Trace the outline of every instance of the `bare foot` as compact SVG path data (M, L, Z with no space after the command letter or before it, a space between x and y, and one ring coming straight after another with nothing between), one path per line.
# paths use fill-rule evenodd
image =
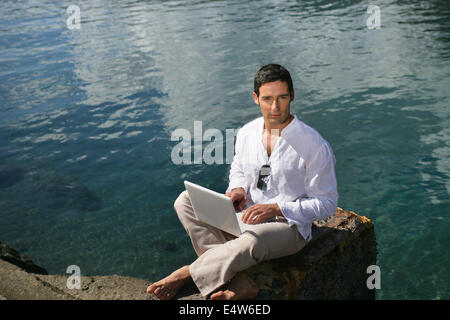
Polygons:
M240 272L232 279L230 284L228 288L223 291L219 291L211 295L210 300L244 300L251 299L257 295L259 291L257 284L244 272Z
M173 298L181 287L188 282L192 280L189 270L189 265L182 267L163 279L150 285L147 289L147 293L151 294L152 293L161 300L168 300Z

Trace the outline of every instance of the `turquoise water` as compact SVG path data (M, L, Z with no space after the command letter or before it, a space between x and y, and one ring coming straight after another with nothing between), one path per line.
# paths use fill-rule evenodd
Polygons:
M272 62L286 65L293 77L297 97L291 108L303 121L317 129L332 144L337 160L336 168L340 195L339 206L366 216L374 221L378 245L378 263L381 271L381 289L377 291L377 299L449 299L450 123L449 119L450 33L450 7L448 1L377 1L380 11L380 29L369 29L367 25L369 1L130 1L78 1L81 20L80 29L69 29L67 25L69 1L1 1L0 6L0 216L0 241L17 249L53 273L64 273L69 265L77 264L85 275L117 274L138 277L154 281L196 258L189 239L173 211L173 202L183 189L182 180L189 179L221 192L226 189L229 164L205 164L175 165L171 160L171 151L178 141L171 141L171 134L178 128L185 128L193 134L194 121L202 121L203 131L236 129L261 114L251 99L254 74L261 65Z

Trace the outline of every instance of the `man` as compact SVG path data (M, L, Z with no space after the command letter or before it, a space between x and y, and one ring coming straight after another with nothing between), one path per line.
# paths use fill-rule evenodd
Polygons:
M259 290L256 284L247 274L245 270L261 261L273 259L293 254L302 249L311 238L312 221L323 219L334 214L337 206L338 194L334 167L335 159L332 149L316 130L306 125L290 112L290 104L294 99L295 94L290 74L283 66L270 64L261 68L255 76L253 98L255 103L260 106L262 117L255 119L240 129L237 135L234 160L231 165L229 186L226 193L233 201L238 210L243 209L242 219L249 227L238 238L197 220L186 191L180 194L174 206L180 220L190 237L198 258L190 265L184 266L165 278L149 286L146 292L153 293L160 299L171 299L184 284L193 280L203 296L213 299L250 299L256 296Z

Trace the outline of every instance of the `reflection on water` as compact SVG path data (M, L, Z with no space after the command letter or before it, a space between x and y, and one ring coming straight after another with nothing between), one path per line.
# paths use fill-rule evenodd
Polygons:
M0 137L3 142L0 148L0 240L18 249L54 273L64 273L68 265L78 264L83 274L121 274L155 280L195 258L190 242L172 210L173 201L183 189L182 180L188 179L222 192L227 186L228 165L175 165L169 160L175 142L169 140L176 127L193 131L194 121L202 121L203 129L235 129L261 114L251 99L254 72L264 63L275 62L285 65L292 73L296 94L292 109L302 120L314 127L331 143L336 155L341 207L367 216L375 222L382 287L377 293L378 299L448 299L448 276L450 165L448 90L450 51L450 8L447 1L377 1L381 14L381 29L369 30L366 26L368 2L362 1L193 1L188 3L173 1L86 1L81 3L81 29L69 30L66 26L66 4L48 1L3 1L0 6Z

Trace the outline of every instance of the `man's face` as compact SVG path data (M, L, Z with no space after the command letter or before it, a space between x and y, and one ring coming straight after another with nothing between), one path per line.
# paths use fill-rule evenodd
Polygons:
M294 98L294 89L291 93L289 91L287 82L280 81L269 82L262 85L259 89L259 98L254 91L253 94L254 102L260 106L265 123L267 123L273 128L277 128L284 127L284 125L290 116L290 103Z

